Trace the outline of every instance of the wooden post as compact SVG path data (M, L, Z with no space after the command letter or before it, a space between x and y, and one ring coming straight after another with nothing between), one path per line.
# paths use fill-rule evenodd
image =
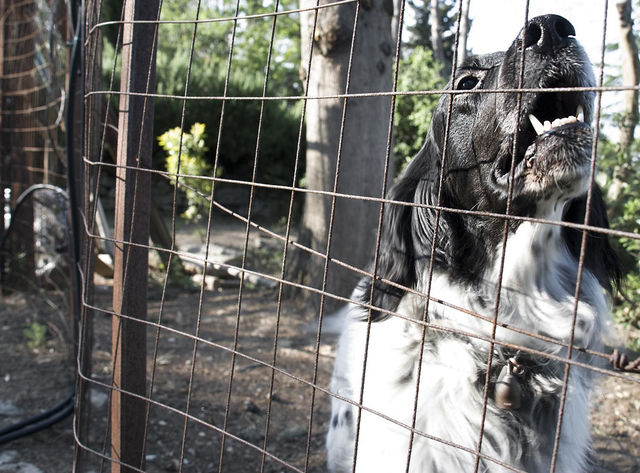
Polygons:
M155 92L155 73L156 25L127 23L138 20L156 20L160 14L158 0L126 0L123 31L121 90L119 113L115 210L115 228L113 310L127 317L113 317L112 353L114 365L113 389L111 401L111 437L112 473L121 473L133 471L129 466L144 469L144 453L145 401L129 394L146 396L146 325L137 321L146 319L147 307L148 249L130 244L148 245L149 235L150 174L144 170L151 168L151 151L153 147L153 117L154 103L151 97L128 94Z

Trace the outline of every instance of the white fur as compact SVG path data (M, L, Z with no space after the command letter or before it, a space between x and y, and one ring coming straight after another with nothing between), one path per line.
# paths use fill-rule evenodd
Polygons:
M355 472L363 473L436 473L473 472L476 456L458 447L475 451L478 445L483 401L482 389L490 344L478 338L448 335L434 328L427 328L422 344L422 325L411 320L423 319L424 299L407 293L396 311L410 320L392 316L384 321L366 324L367 310L357 305L350 306L345 327L339 342L331 389L334 393L366 407L362 409L339 399L332 399L332 419L327 439L328 465L332 473L352 472L356 436L351 419L360 418ZM525 221L508 237L499 306L498 321L566 343L569 339L574 306L573 281L561 281L562 276L575 274L576 262L564 245L558 227ZM548 472L554 437L528 432L528 447L522 448L523 430L510 411L499 409L490 398L484 423L485 438L482 443L482 454L531 473ZM556 473L579 473L585 471L589 441L588 411L590 380L587 370L571 367ZM500 267L498 258L487 270L482 288L458 286L443 274L433 274L430 296L491 318L493 314ZM607 296L592 274L586 271L582 275L582 293L589 294L578 305L575 344L590 347L604 330L604 322L609 311ZM430 301L428 318L430 323L487 338L491 336L492 324L450 307ZM564 347L499 327L495 339L561 356L568 355ZM545 391L559 395L563 379L536 374L537 395ZM477 471L493 473L511 471L485 459ZM417 404L415 397L421 345L423 349ZM412 425L416 429L408 471L407 464ZM417 289L426 292L426 276ZM368 330L370 335L365 363L365 343ZM559 367L564 370L564 363L550 361ZM402 425L398 425L382 416L394 419ZM478 305L479 295L486 301ZM431 437L455 444L448 445ZM414 403L417 407L414 421Z

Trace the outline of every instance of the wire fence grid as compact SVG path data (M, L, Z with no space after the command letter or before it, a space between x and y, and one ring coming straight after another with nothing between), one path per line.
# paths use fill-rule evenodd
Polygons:
M62 309L76 359L73 471L150 472L172 471L265 472L326 472L324 448L331 398L340 399L397 425L415 436L468 452L480 460L521 472L482 451L484 420L476 448L469 448L416 429L409 425L371 408L361 397L357 402L329 389L336 337L326 325L330 313L346 302L409 321L422 329L423 341L428 330L460 335L566 364L561 411L565 402L569 367L581 367L637 387L636 366L616 358L616 369L587 364L571 356L577 352L610 361L611 352L600 352L498 321L500 290L496 290L494 316L483 315L429 290L422 291L380 278L376 271L383 212L392 205L427 208L440 214L453 213L494 218L505 223L500 275L505 264L506 231L510 222L535 222L600 234L612 239L640 240L638 233L590 226L587 218L580 224L503 214L394 201L385 196L394 176L393 129L398 97L449 97L448 124L456 90L399 90L398 79L405 24L405 2L396 2L397 28L384 46L392 73L388 88L367 91L355 69L357 34L364 34L362 16L379 6L377 0L290 3L182 2L182 19L167 19L173 5L158 0L114 2L1 1L2 47L2 163L3 205L14 209L18 196L33 183L52 184L69 189L70 217L66 225L68 277L59 292L68 296ZM330 284L337 270L353 279L376 280L426 301L426 306L447 307L493 325L491 337L455 329L354 300ZM361 100L379 100L389 113L370 120L383 123L385 145L376 158L381 168L374 192L352 193L343 183L353 179L345 135L356 131L349 121ZM320 101L335 104L334 117L340 124L329 181L323 189L305 186L305 121ZM313 58L322 54L322 14L337 14L339 8L349 10L342 89L329 94L310 89ZM371 234L367 264L336 251L342 234L334 228L337 209L345 201L376 215L371 228L347 230ZM284 57L287 31L280 25L285 21L309 23L301 41L303 76L296 94L276 89L274 76L292 61ZM27 205L26 221L9 244L27 247L2 251L2 287L11 289L17 274L29 279L38 260L32 253L19 268L8 255L35 248L33 205ZM638 86L605 85L606 28L612 28L607 0L593 7L603 19L597 86L550 88L547 92L593 91L596 95L595 143L599 137L602 97L613 92L638 90ZM192 114L204 107L212 109L206 130L214 139L207 174L189 166L188 140L194 134ZM273 177L274 162L264 162L271 143L280 139L273 106L300 112L287 126L294 130L286 159L286 183ZM183 94L170 93L157 79L156 62L165 60L158 54L180 34L188 36L187 60L173 76ZM323 200L328 217L327 240L319 245L299 233L303 201L313 195ZM158 161L157 137L166 130L154 129L154 118L170 112L178 128L175 170ZM243 93L233 84L253 46L265 66L251 93ZM565 355L555 355L498 339L497 328L568 349ZM220 92L205 95L193 72L209 66L221 75ZM225 59L215 64L199 51L220 31ZM184 222L185 192L197 200L198 223ZM237 139L238 113L256 126L253 135ZM247 146L242 162L229 161L227 141ZM451 77L455 77L461 21L456 12ZM247 31L256 23L264 29L265 45L250 42ZM538 89L475 90L483 94L512 93L518 97ZM584 259L584 239L575 291L579 295ZM520 25L526 24L533 0L523 4ZM295 274L307 264L316 274L301 278ZM597 161L594 143L590 180L594 184ZM214 5L227 13L220 17L206 17ZM556 429L554 457L559 444L561 420ZM458 13L464 1L450 2ZM637 426L640 415L636 410L631 421ZM487 407L487 383L482 415Z
M0 205L3 217L0 221L0 284L2 296L0 307L0 325L2 329L2 363L3 382L0 388L0 446L51 425L68 416L73 410L74 355L72 310L69 295L71 290L68 213L66 136L65 131L66 77L66 25L64 15L60 15L45 2L34 0L0 2L0 186ZM11 452L3 450L4 460L0 461L4 469ZM48 379L37 389L33 389L36 379Z

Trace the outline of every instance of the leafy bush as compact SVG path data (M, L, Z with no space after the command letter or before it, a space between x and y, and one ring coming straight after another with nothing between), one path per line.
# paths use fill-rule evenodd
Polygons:
M394 125L395 138L394 153L396 157L396 167L398 171L402 170L420 149L426 138L430 125L432 115L440 96L439 94L428 94L424 95L397 95ZM398 91L402 92L411 91L437 91L442 89L445 84L439 74L440 67L437 62L433 59L431 51L422 46L418 46L412 50L408 57L401 60L399 66Z
M154 127L156 135L180 126L184 109L184 129L188 130L196 123L204 124L208 132L204 139L205 146L214 155L217 151L222 177L241 180L250 180L253 173L254 157L258 156L256 181L277 184L290 184L296 154L301 111L300 102L279 100L261 103L273 21L273 17L265 16L238 21L233 42L233 53L226 96L234 97L256 97L249 100L221 100L225 90L227 67L234 26L234 21L198 23L194 40L194 23L164 23L159 25L156 76L157 94L174 96L170 98L159 97L155 99ZM300 51L299 19L297 14L277 16L266 95L298 96L302 88L298 71ZM161 20L194 20L198 3L193 0L176 0L163 4ZM201 5L199 19L235 17L235 3L215 2ZM103 69L106 83L110 81L118 29L106 29ZM272 12L273 5L251 2L241 2L239 16ZM102 21L120 19L120 8L112 4L102 12ZM165 165L165 151L159 146L154 149L154 167L161 170ZM280 3L280 10L296 8L297 3L292 0L285 0ZM189 80L187 93L188 97L210 97L196 100L176 98L184 96L188 73ZM258 145L258 125L262 108L262 129ZM221 133L219 129L224 103L224 114ZM193 57L190 61L193 40Z
M263 93L273 17L261 17L238 23L233 41L233 53L226 96L257 97L250 100L233 100L223 101L218 98L190 100L185 105L185 130L196 122L205 124L209 133L204 139L207 148L217 153L222 177L247 181L251 179L256 154L258 158L256 180L268 183L289 184L296 153L301 108L291 101L268 101L263 106L259 98ZM183 96L189 69L188 96L219 97L224 95L228 61L234 22L199 23L193 47L193 60L189 63L194 26L189 24L165 25L159 33L159 44L157 58L157 81L159 94ZM298 95L301 88L298 74L299 52L299 21L295 15L277 17L266 95ZM157 99L156 104L155 129L161 132L179 125L184 103L181 99ZM193 17L192 0L178 0L163 6L163 19L188 19ZM202 5L200 18L231 17L235 15L235 4ZM268 13L274 6L250 3L240 5L240 15ZM280 8L294 8L294 0L285 0ZM262 112L262 128L258 144L258 128ZM224 116L221 120L224 105Z
M414 17L414 21L406 26L409 33L408 38L405 39L405 43L409 48L420 47L432 51L431 24L430 0L410 0L408 4ZM458 0L440 0L438 3L438 10L442 29L441 32L443 47L446 65L439 65L438 69L444 68L444 77L450 74L454 48L458 9L457 6Z
M600 140L599 149L600 168L603 170L598 177L607 197L610 223L611 227L615 229L640 235L640 150L637 140L631 149L624 150L617 144L605 139ZM640 328L640 240L633 238L620 238L611 240L621 258L626 274L623 284L621 297L617 298L614 310L614 317L617 322Z
M36 321L32 321L24 328L23 333L27 339L27 344L30 349L35 349L41 346L45 343L46 339L47 331L47 326Z
M182 133L180 127L172 128L158 137L158 143L167 152L165 164L167 171L174 174L211 177L213 172L213 161L206 156L208 149L205 143L206 136L205 131L205 125L201 123L195 123L191 128L190 133ZM197 220L207 213L208 203L205 196L211 195L212 180L194 177L180 177L171 180L172 184L183 184L182 188L187 196L188 206L183 215L186 219ZM216 173L220 175L220 167Z

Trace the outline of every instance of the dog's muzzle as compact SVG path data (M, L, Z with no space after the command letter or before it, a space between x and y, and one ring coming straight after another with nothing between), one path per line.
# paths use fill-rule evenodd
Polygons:
M522 57L524 52L524 89L541 88L541 92L523 92L518 124L514 178L521 184L520 189L527 192L543 192L551 185L571 185L572 192L581 191L583 178L589 167L593 133L590 126L593 104L593 92L580 89L594 86L594 80L590 64L582 48L575 39L575 29L569 21L557 15L544 15L531 20L507 53L503 67L513 70L520 70ZM508 183L509 167L502 164L503 173L497 182ZM547 91L543 89L570 89Z

